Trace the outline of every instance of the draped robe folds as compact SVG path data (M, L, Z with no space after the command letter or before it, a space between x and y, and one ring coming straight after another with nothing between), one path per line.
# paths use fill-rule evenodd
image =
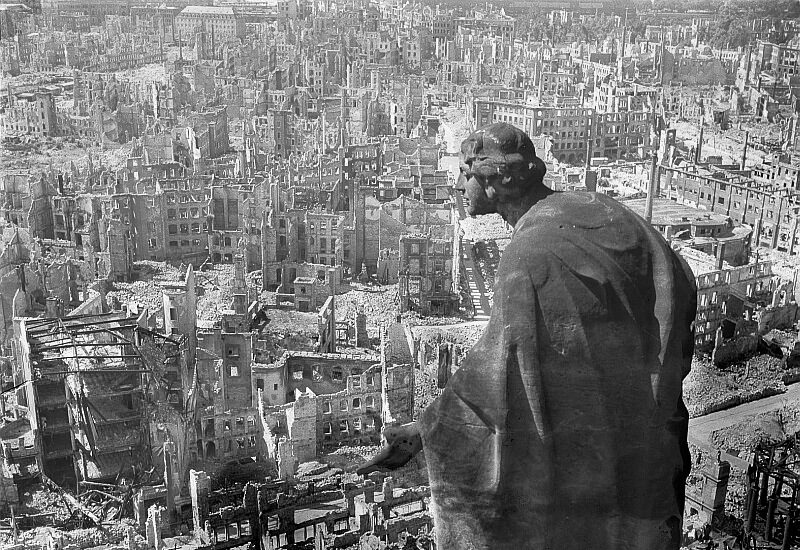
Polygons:
M611 198L593 193L555 193L536 203L519 221L498 267L494 293L494 309L485 331L439 397L422 415L420 424L433 498L432 506L438 549L670 550L679 548L685 481L691 464L686 442L688 415L682 399L682 379L688 374L693 350L693 324L696 307L696 287L689 267L650 224Z

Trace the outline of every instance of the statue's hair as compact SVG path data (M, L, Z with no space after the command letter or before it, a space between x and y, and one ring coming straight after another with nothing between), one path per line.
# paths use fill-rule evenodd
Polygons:
M543 179L546 172L546 165L536 154L534 145L526 134L514 126L504 123L497 123L485 127L471 134L462 144L462 161L471 165L471 170L484 177L501 175L503 185L519 186L521 191L526 192L528 187L543 185Z

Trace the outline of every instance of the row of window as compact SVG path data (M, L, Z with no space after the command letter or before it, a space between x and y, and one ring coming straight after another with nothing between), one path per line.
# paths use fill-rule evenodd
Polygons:
M249 428L255 427L255 416L248 416L245 421L245 417L237 417L235 420L235 425L237 429L241 429L245 427L245 423ZM226 420L224 423L224 430L229 432L232 428L232 424L230 420ZM213 420L209 420L208 422L213 423Z
M364 399L363 404L360 397L354 397L352 400L352 410L357 411L362 410L362 405L367 409L373 409L375 406L375 397L370 395ZM346 400L339 400L339 411L344 412L348 412L350 410L350 403ZM325 401L323 404L323 414L332 414L332 405L331 401Z
M251 529L249 520L244 519L237 522L233 522L226 525L217 526L214 530L215 543L220 543L251 536Z
M191 226L188 224L179 224L181 225L172 224L168 225L168 234L172 235L180 233L182 234L186 234L190 233L191 228L191 233L199 233L208 231L208 226L206 222L201 223L192 223Z
M362 422L362 418L356 417L349 420L344 419L340 421L338 425L339 433L346 436L349 435L359 435L362 430L370 432L375 430L376 426L375 417L368 417ZM330 421L323 424L323 434L330 437L333 433L333 425Z
M323 380L323 368L318 365L314 365L309 372L307 368L297 368L292 371L292 379L296 381L301 381L307 377L317 382ZM349 375L352 387L359 390L362 387L361 382L361 371L355 368L350 371ZM345 373L341 368L337 367L330 370L330 377L333 382L344 382ZM372 372L365 375L365 381L367 386L373 386L375 382L375 376ZM324 272L318 272L318 278L324 279Z
M182 208L176 211L176 209L167 209L167 218L171 220L179 218L184 219L192 218L205 217L208 215L208 207L202 207L200 208L192 208L188 209Z
M317 226L319 231L327 231L328 227L327 219L319 219L318 222L312 221L309 222L309 230L313 232L317 230ZM337 228L339 222L337 218L330 218L330 229L332 230ZM282 224L281 227L285 227Z
M323 237L319 239L319 251L324 254L327 250L327 239ZM335 252L336 238L330 237L330 250L333 254ZM315 243L314 237L309 237L309 245L313 246Z
M207 202L211 197L210 193L206 192L198 197L193 197L186 194L177 195L170 193L165 195L165 197L167 204L197 202ZM148 197L148 206L155 206L155 197Z
M172 240L167 243L170 248L187 247L192 246L196 247L203 246L203 242L199 239L194 239L190 240L186 239L187 240L176 241L178 240ZM158 240L151 237L148 241L149 249L153 250L158 248Z
M203 246L203 242L199 239L194 239L190 240L187 239L180 241L180 245L177 241L169 241L169 248L178 248L179 245L182 249L188 246ZM150 248L156 248L156 239L150 239L153 244Z

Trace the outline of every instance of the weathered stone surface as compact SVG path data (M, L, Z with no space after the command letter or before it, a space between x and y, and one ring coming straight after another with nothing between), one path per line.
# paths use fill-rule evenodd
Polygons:
M590 193L552 193L530 178L535 156L527 136L507 124L491 125L465 141L463 159L469 181L464 185L475 214L499 211L516 229L498 267L493 311L488 327L438 399L423 413L420 424L433 497L437 543L440 548L545 549L619 549L673 550L679 548L684 497L683 485L690 466L686 437L688 415L681 399L681 382L691 367L696 288L689 268L648 223L607 196ZM497 202L516 196L531 207L514 217L512 207ZM498 165L496 177L485 168Z

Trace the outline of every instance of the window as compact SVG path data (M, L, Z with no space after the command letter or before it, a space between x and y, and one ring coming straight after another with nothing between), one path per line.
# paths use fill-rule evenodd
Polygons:
M278 384L273 384L273 390L276 391L278 390Z
M351 376L352 386L353 389L360 389L361 387L361 380L360 376Z
M343 371L340 369L336 368L331 371L331 376L332 380L337 382L341 382L344 380Z
M303 374L302 370L297 370L292 373L292 376L293 380L298 381L302 381L303 379Z
M188 211L187 209L183 208L182 207L179 211L179 215L181 219L188 219L189 216Z
M346 400L341 400L340 403L340 411L342 411L344 412L348 411L348 405Z
M352 421L354 434L359 434L362 428L361 418L354 418Z
M366 408L374 408L375 404L375 400L374 396L367 396L365 400Z
M150 249L154 249L157 248L157 240L155 239L149 239L148 241L149 247Z
M356 397L356 398L353 399L352 403L353 409L358 410L361 408L361 399Z
M323 414L331 414L332 412L331 404L329 401L325 401L324 403L323 401Z
M328 435L332 434L332 424L329 422L325 422L324 425L323 430L324 434Z
M168 233L171 234L177 234L177 225L174 224L170 224L168 227Z
M239 375L239 371L238 366L232 365L229 368L230 376L233 377L238 377Z
M347 420L341 420L340 423L340 432L343 433L348 433L349 431Z
M168 215L168 219L176 219L176 210L174 209L168 209L167 213Z

